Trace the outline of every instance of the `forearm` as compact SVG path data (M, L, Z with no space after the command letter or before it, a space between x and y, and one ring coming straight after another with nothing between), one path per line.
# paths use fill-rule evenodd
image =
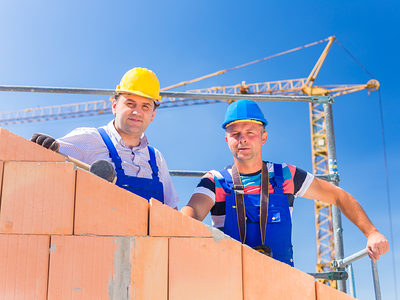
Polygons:
M185 215L189 216L200 221L202 221L207 215L210 211L212 207L214 204L213 200L209 197L203 194L198 193L194 193L196 194L193 194L190 200L186 206L181 209L181 212Z
M338 197L336 203L338 207L348 219L360 229L368 239L369 235L374 232L378 232L377 228L374 226L361 206L350 194L342 190Z
M199 217L194 208L188 205L184 207L181 210L181 212L185 215L201 221Z
M358 202L351 195L340 188L321 180L315 178L310 186L304 196L307 198L319 200L323 202L335 205L342 211L344 215L360 229L368 239L367 246L368 255L373 259L379 259L379 256L385 253L389 250L389 245L386 239L376 228L372 223Z

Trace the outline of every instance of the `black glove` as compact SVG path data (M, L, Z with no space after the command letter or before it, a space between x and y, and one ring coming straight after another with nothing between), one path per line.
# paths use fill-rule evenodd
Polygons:
M36 133L32 135L31 140L31 141L36 143L46 148L56 152L59 150L60 146L60 145L53 137L40 133Z

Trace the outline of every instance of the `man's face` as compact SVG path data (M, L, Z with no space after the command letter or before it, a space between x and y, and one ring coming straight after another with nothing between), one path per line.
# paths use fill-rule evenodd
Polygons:
M247 121L243 121L227 126L226 131L225 138L232 153L235 158L239 161L249 161L261 159L261 146L266 142L268 135L264 129L262 125L253 122Z
M156 112L155 108L155 104L152 100L142 97L136 95L128 94L122 94L118 96L117 100L114 99L112 105L112 110L115 117L115 121L114 124L117 130L127 135L141 136L151 122L152 122Z

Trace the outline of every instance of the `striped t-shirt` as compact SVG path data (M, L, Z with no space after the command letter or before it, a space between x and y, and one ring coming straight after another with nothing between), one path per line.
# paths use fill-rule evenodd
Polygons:
M195 188L194 193L198 193L206 195L214 201L214 205L211 210L211 215L213 226L219 228L224 227L225 215L225 195L227 194L223 188L220 182L223 178L220 172L215 170L211 170L204 175L196 188ZM314 177L312 174L305 171L292 165L285 164L282 164L283 180L284 178L283 186L284 192L288 197L290 212L292 212L294 198L303 196L312 182ZM260 194L261 188L261 170L251 174L241 174L241 179L245 194ZM270 179L274 177L274 163L266 162L267 164ZM274 189L270 182L269 187L269 194L274 194ZM231 166L227 167L229 173L232 175L231 170Z

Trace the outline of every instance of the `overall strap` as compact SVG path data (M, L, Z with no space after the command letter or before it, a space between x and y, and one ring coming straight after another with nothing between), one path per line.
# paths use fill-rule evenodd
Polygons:
M232 167L232 177L234 186L234 190L237 216L239 231L240 238L242 243L245 243L246 237L246 215L244 203L244 188L241 181L240 175L237 169L235 164L233 164Z
M229 172L228 167L219 171L221 175L222 175L225 182L228 187L232 190L233 190L233 181L232 177ZM227 191L224 187L225 192L230 193L231 193L231 191Z
M155 151L153 147L152 146L148 146L149 156L150 156L150 160L148 161L152 170L152 176L153 180L159 180L158 175L159 170L156 162Z
M122 168L122 161L119 155L118 154L116 149L110 138L104 129L105 128L97 128L97 129L103 140L109 152L109 155L115 165L116 169L117 176L124 176L125 174L123 169Z
M284 182L282 166L281 164L274 164L274 183L273 185L274 189L274 193L279 194L283 194L284 189L283 188L283 182Z
M265 238L267 222L268 211L269 201L269 176L268 167L264 161L262 165L261 182L260 203L260 228L262 245L265 245Z

